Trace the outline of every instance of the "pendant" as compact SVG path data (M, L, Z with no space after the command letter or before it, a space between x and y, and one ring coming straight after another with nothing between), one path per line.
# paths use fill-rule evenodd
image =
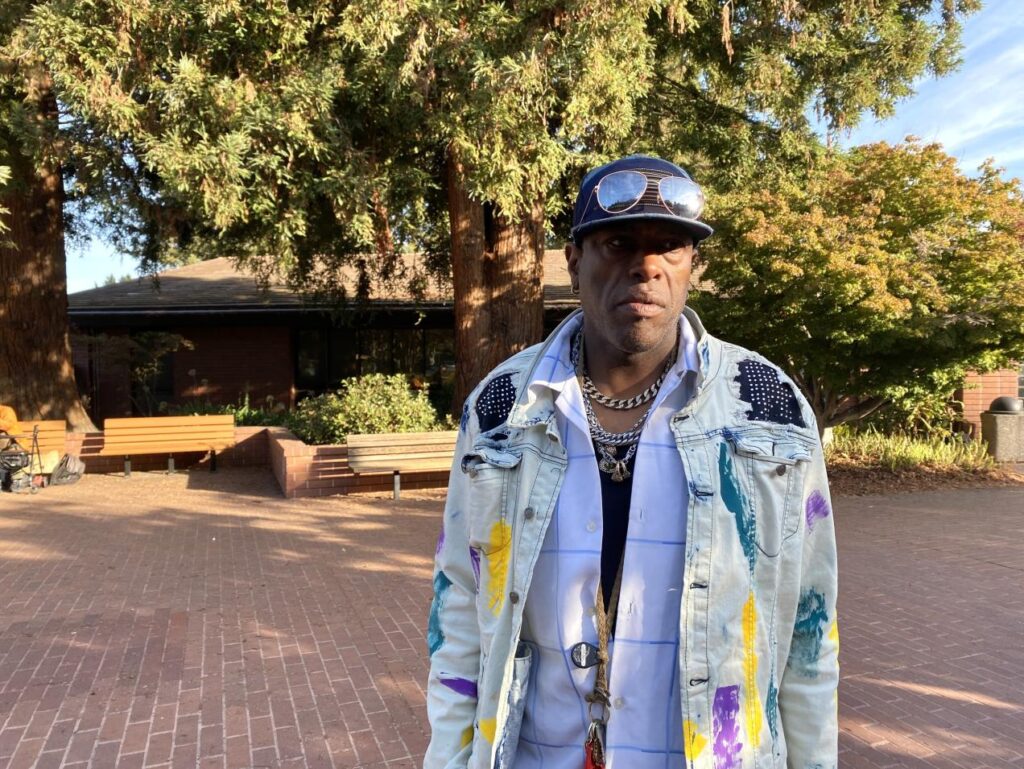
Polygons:
M605 738L605 723L598 721L593 721L590 725L587 738L584 746L585 752L584 769L603 769L606 765Z
M603 457L599 463L599 469L606 474L610 475L612 482L621 482L630 477L630 474L624 461L615 459L610 457Z
M604 473L610 476L613 482L621 482L630 477L625 460L616 459L617 450L615 446L602 446L600 447L602 456L599 462L599 470Z

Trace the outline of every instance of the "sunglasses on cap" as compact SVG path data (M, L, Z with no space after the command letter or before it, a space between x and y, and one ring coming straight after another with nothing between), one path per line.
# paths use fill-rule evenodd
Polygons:
M649 184L656 183L657 200L670 214L687 219L697 219L701 216L704 206L704 195L701 187L690 179L678 176L650 177L641 170L624 170L611 173L600 180L593 193L599 207L608 214L623 214L642 202L647 192Z

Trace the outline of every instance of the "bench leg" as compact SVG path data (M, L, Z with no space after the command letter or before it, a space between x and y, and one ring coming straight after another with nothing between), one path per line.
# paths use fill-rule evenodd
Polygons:
M216 451L211 451L210 472L215 472L217 468L216 461L217 456Z
M393 500L400 500L400 471L395 470L393 474Z
M168 474L175 474L175 463L173 455L168 455Z
M124 473L125 477L130 477L131 473L131 464L130 457L125 456L124 469Z

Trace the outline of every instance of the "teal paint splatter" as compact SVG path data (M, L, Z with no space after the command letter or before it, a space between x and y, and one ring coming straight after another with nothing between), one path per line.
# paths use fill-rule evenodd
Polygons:
M726 506L735 516L738 535L751 572L753 574L756 557L756 529L755 520L735 474L727 443L723 441L720 445L719 466L723 500Z
M824 595L811 587L801 593L798 605L790 655L790 663L797 661L809 666L813 670L813 664L819 659L821 646L828 620L828 615L825 607L826 603Z
M440 612L443 607L444 597L452 583L442 570L438 572L433 581L434 595L429 615L427 637L429 654L432 655L444 644L445 640L440 621Z
M773 672L770 680L767 694L765 707L768 726L774 742L778 739L778 725L777 721L778 717L778 690Z

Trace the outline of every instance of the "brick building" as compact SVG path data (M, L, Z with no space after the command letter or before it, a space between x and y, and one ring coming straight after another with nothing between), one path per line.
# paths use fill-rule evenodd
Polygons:
M220 258L162 272L155 279L144 278L70 294L69 305L76 378L94 422L110 417L161 413L169 406L237 403L247 394L252 405L279 404L289 408L304 394L326 391L346 377L375 372L413 374L429 384L431 394L442 400L450 389L454 373L454 317L449 295L432 286L420 297L413 297L401 280L373 283L368 300L338 305L307 300L278 280L261 287L252 276L238 271L228 258ZM545 327L551 329L577 304L570 292L563 251L547 251L544 263ZM168 334L178 335L188 343L162 356L158 367L141 387L129 371L147 347L165 342ZM355 273L345 276L345 287L354 295L357 279ZM411 256L401 268L415 269Z
M414 299L399 281L371 285L370 300L340 307L307 301L279 281L261 288L252 276L240 272L225 257L162 272L156 281L148 277L69 295L76 376L92 417L99 424L106 417L159 413L162 404L208 403L233 404L247 394L252 405L279 404L290 408L303 394L325 391L346 377L371 372L414 374L429 384L441 404L454 375L453 313L449 295L435 287ZM964 403L964 420L980 433L980 415L997 395L1018 395L1018 370L1010 369L982 376L972 375L955 397ZM544 262L545 328L551 330L575 305L562 250L547 251ZM132 383L130 338L143 345L154 341L153 331L180 335L190 344L164 356L143 393ZM356 275L347 276L346 285L354 292ZM404 269L416 269L409 256Z

